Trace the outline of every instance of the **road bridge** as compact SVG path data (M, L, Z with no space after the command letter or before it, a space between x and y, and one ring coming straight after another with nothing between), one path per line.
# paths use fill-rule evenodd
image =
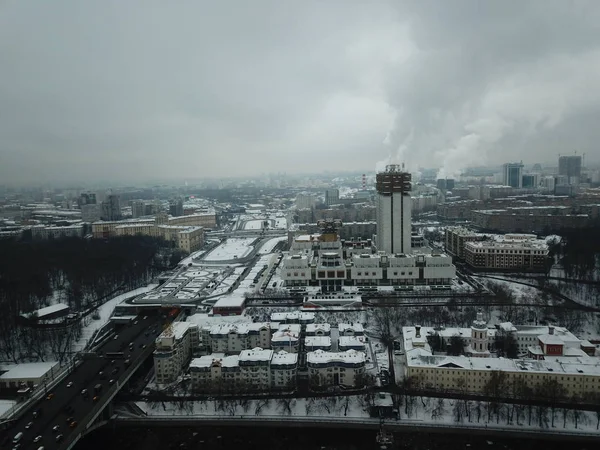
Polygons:
M43 396L34 397L30 402L16 411L5 424L0 434L0 448L8 448L17 433L23 432L19 450L36 450L40 447L70 450L76 443L103 414L110 416L110 407L112 399L127 382L135 372L152 354L156 337L162 330L163 317L156 312L140 317L129 325L117 325L112 332L111 337L95 348L93 353L88 352L85 358L78 361L77 365L55 384L46 389ZM98 395L94 394L96 385L102 385ZM57 442L57 435L62 435L62 439ZM88 391L88 395L82 395L84 389ZM33 441L40 435L38 442ZM38 416L33 418L35 410ZM43 385L37 389L44 389ZM53 430L58 425L58 430Z

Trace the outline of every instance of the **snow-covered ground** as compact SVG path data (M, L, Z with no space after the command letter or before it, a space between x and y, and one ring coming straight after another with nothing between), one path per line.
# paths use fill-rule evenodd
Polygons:
M264 244L261 248L259 252L259 254L265 254L270 253L274 250L273 249L278 243L283 241L287 241L287 237L277 237L279 238L275 238L271 239Z
M109 320L116 305L127 299L149 291L157 287L157 284L151 284L119 295L108 301L98 308L100 319L96 320L90 318L90 322L83 327L81 338L73 345L73 351L82 351L85 347L95 331L105 325Z
M9 410L17 403L15 402L17 401L0 399L0 417Z
M244 228L246 230L260 230L263 226L263 220L251 220L246 222L245 221Z
M225 242L210 252L205 258L206 261L232 260L235 258L241 258L249 254L253 248L251 244L256 238L228 238Z

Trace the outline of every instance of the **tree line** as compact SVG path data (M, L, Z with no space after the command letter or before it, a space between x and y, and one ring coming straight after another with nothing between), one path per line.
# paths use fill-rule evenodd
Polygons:
M80 334L84 316L95 309L118 292L134 289L149 282L165 269L177 264L184 254L169 242L148 236L127 236L106 240L71 238L43 240L0 240L0 304L4 313L0 316L0 354L3 359L14 362L26 360L63 359L65 354L71 351L71 344ZM68 304L71 312L79 314L80 321L72 324L55 338L61 341L53 344L50 336L57 334L51 330L26 330L19 326L19 316L58 302Z

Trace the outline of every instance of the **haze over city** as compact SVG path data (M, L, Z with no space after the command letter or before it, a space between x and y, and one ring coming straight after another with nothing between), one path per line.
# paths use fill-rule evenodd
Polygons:
M5 1L0 8L0 118L0 178L4 183L114 181L251 175L275 171L319 171L334 163L337 170L375 171L374 162L405 162L411 171L423 167L441 168L440 176L454 176L469 166L523 160L527 163L556 161L557 153L586 153L589 164L597 160L600 78L599 3L592 1L479 2L383 1L375 4L360 2L207 2L113 1L91 2L56 0L51 1Z

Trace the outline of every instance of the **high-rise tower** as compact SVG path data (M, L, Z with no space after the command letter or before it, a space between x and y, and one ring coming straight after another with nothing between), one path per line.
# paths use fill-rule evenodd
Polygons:
M385 171L376 174L377 206L377 249L386 253L397 254L401 253L406 254L411 253L411 174L404 171L404 166L395 165L387 165Z

